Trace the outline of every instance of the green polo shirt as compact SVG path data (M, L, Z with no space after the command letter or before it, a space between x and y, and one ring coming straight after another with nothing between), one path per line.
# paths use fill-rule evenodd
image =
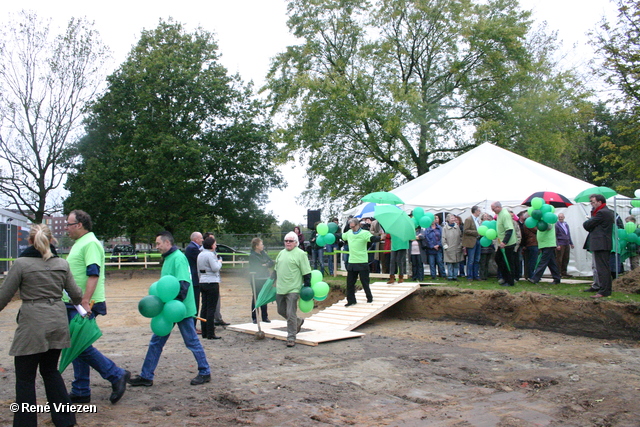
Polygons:
M99 266L100 270L98 281L96 288L91 298L96 303L105 302L105 255L102 243L98 240L93 232L90 232L77 239L73 245L67 258L71 272L77 285L85 292L88 278L86 270L89 265L96 264ZM70 302L66 294L62 297L65 302Z
M302 251L298 246L291 250L283 249L276 258L274 268L277 273L277 281L276 286L277 294L283 295L291 293L299 293L303 283L303 276L312 272L306 252Z
M183 302L186 307L186 317L193 317L197 315L193 288L188 260L182 251L177 249L165 257L161 272L161 276L171 275L175 277L180 281L187 281L190 285L187 294Z
M538 248L541 249L551 247L556 247L556 232L554 224L549 224L549 228L545 231L538 230L537 233Z
M361 228L355 234L351 229L342 235L342 239L349 244L349 263L355 264L360 263L368 263L368 256L367 252L368 244L372 236L370 232Z
M517 236L514 228L513 219L511 215L504 207L498 215L497 220L497 229L498 237L506 246L510 246L516 244L517 240ZM506 233L508 229L513 230L509 242L504 242L504 238Z

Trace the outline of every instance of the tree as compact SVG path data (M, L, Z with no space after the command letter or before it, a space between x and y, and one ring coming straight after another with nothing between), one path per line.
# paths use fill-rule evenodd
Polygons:
M72 17L63 33L56 35L50 34L50 23L39 20L35 13L24 12L3 27L0 55L0 157L4 167L0 172L0 191L22 214L31 218L36 223L42 222L43 216L60 210L62 204L52 196L64 180L67 169L64 159L67 146L75 138L88 101L95 95L103 78L103 65L108 53L90 22Z
M597 46L602 60L602 68L595 71L605 77L607 82L617 88L621 94L616 98L618 110L605 115L608 131L600 146L604 170L598 177L604 182L609 182L611 186L619 192L625 192L629 195L640 186L640 166L636 157L640 149L640 1L626 0L618 0L619 13L615 24L604 21L601 26L601 31L594 34L593 44Z
M127 235L134 241L139 236L165 229L173 232L177 239L187 239L193 229L223 229L227 232L253 232L268 228L275 218L261 210L267 190L282 183L271 161L276 148L270 138L270 123L264 118L262 105L252 98L252 86L244 86L238 76L228 76L225 68L218 63L217 45L211 33L200 29L188 34L181 23L161 21L156 29L143 31L140 40L117 71L108 77L108 90L92 107L86 126L86 134L75 147L78 157L66 185L71 194L65 202L65 209L82 208L94 216L98 233L107 236Z
M536 58L527 38L530 31L529 13L520 10L516 0L492 0L485 2L466 0L292 0L289 4L289 28L303 42L278 55L269 74L266 88L270 90L274 113L286 113L287 121L280 134L283 145L283 158L290 159L299 152L308 163L308 198L329 200L339 203L352 203L368 192L389 189L401 182L416 178L477 144L472 135L475 127L483 129L477 136L480 143L499 126L511 107L536 85L551 86L537 75L547 71L535 69ZM513 144L513 137L500 139L501 144Z

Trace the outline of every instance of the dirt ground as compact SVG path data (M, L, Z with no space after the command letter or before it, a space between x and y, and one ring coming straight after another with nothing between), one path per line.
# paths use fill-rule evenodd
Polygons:
M192 355L184 346L176 330L166 345L152 387L129 388L117 405L109 404L110 384L92 372L92 404L97 404L97 414L78 414L79 426L228 426L247 425L270 426L472 426L640 426L640 346L638 341L588 338L532 329L517 329L498 321L490 326L454 321L432 320L415 309L420 303L446 311L446 299L427 293L413 300L404 312L401 305L378 316L356 330L365 337L322 344L316 347L300 345L290 349L278 340L257 341L253 335L220 329L221 340L202 342L212 368L212 382L201 386L190 386L188 381L198 373ZM108 279L108 316L98 318L104 334L95 347L135 375L139 373L151 333L148 320L137 313L137 305L159 273L112 273ZM14 300L0 315L0 425L11 425L9 405L14 399L14 360L8 355L20 302ZM230 323L248 323L251 293L244 276L226 273L221 288L223 317ZM40 381L38 385L39 404L47 401ZM40 425L52 425L47 415L40 416ZM269 305L270 318L278 318L274 304ZM336 290L327 301L335 301L342 297ZM72 368L62 374L70 385Z

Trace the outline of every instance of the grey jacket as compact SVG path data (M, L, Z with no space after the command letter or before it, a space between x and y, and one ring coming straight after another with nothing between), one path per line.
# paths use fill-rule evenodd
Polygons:
M220 270L222 266L222 262L218 259L218 255L210 250L204 249L198 256L197 261L197 266L200 283L220 283Z
M18 325L9 354L13 356L19 356L35 354L45 352L51 349L62 349L70 346L69 326L65 304L61 299L63 290L66 290L74 304L81 304L82 291L76 284L70 271L67 261L57 257L50 258L46 262L42 258L28 257L20 257L15 262L4 281L0 287L0 311L8 304L19 288L22 302L17 319Z

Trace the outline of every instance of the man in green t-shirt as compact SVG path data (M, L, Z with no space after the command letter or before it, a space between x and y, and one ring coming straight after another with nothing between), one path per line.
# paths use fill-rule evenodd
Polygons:
M369 243L380 242L382 237L372 235L369 231L365 230L360 227L360 220L357 218L351 218L348 223L351 229L342 235L343 241L349 245L349 262L347 268L347 302L344 306L348 307L357 304L355 293L355 284L359 275L368 303L370 303L374 300L369 286L369 274L368 255L367 250Z
M190 385L200 385L211 381L210 368L203 348L196 332L194 318L197 314L190 268L188 260L184 253L175 246L172 234L166 230L156 235L156 247L164 259L161 271L161 276L173 275L180 282L180 291L175 299L183 302L186 307L186 316L177 324L185 345L194 355L198 369L198 375L190 381ZM151 338L140 375L130 379L129 384L133 386L152 386L156 368L159 362L161 354L170 334L159 336L154 333Z
M290 232L285 235L284 241L285 247L278 255L275 260L274 273L276 279L276 300L278 313L287 320L287 347L295 347L296 335L300 330L304 320L297 317L299 293L302 286L311 286L311 269L306 252L297 247L299 241L297 236L294 232Z
M81 210L74 210L68 215L65 227L70 238L76 240L67 258L74 279L83 292L82 306L92 305L92 316L106 315L107 311L105 297L105 259L103 246L93 233L91 217L85 212ZM112 390L110 401L114 404L120 400L126 390L126 384L130 377L130 372L119 367L111 360L105 356L93 346L89 346L73 361L74 375L70 397L72 403L89 403L91 399L90 376L90 367L96 369L103 378L111 382ZM69 320L78 315L76 308L64 296Z
M535 284L538 283L547 267L549 268L553 278L553 284L561 284L561 275L556 260L555 252L556 250L556 231L555 227L552 223L545 231L537 230L538 252L537 263L534 272L528 281Z
M499 247L495 255L495 260L500 273L504 282L501 286L514 286L515 282L515 277L517 257L516 249L517 237L514 227L514 221L507 209L503 209L501 202L497 201L491 205L491 209L497 214L497 230Z

